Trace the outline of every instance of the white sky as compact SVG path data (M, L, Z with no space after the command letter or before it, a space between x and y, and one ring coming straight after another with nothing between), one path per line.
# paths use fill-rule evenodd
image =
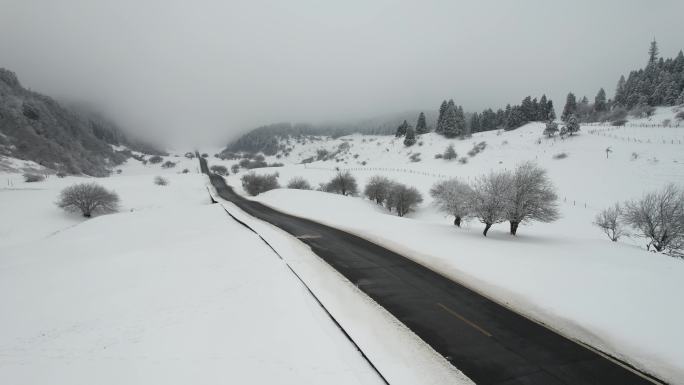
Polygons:
M248 128L277 121L309 121L354 119L413 109L436 109L443 98L452 98L469 111L519 102L525 95L549 95L560 110L568 90L592 98L600 86L611 96L619 76L646 63L649 40L657 38L662 56L671 57L684 47L684 0L637 1L597 0L553 1L483 1L295 0L283 1L249 0L242 1L222 0L0 0L0 65L16 72L24 85L57 98L88 101L103 108L131 131L169 140L225 140Z

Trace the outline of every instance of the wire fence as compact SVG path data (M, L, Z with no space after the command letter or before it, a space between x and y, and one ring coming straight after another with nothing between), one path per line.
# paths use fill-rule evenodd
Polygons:
M679 138L640 138L632 136L623 136L612 133L625 127L621 127L608 127L601 129L593 129L586 131L591 135L605 137L619 140L630 143L655 144L663 144L680 145L684 144L683 140ZM652 127L680 127L678 126L668 126L656 125Z

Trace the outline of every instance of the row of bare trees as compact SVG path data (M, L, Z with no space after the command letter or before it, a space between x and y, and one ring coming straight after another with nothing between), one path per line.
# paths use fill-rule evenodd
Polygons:
M364 189L364 195L369 199L375 202L379 205L384 205L390 212L394 209L398 216L402 217L411 212L423 201L422 195L416 188L399 183L383 176L376 175L370 178Z
M684 245L684 190L672 183L659 190L645 194L642 198L625 202L622 206L618 203L605 209L596 216L594 223L613 241L618 241L621 236L635 235L649 240L645 248L658 252L664 252L674 255L680 255Z
M559 218L555 188L548 177L546 171L533 162L523 162L513 171L494 171L476 178L472 185L455 178L439 182L432 187L430 193L441 210L454 216L454 224L459 227L464 220L475 218L485 225L483 233L486 236L490 228L495 224L507 221L510 223L510 233L516 236L519 224L532 221L551 222Z

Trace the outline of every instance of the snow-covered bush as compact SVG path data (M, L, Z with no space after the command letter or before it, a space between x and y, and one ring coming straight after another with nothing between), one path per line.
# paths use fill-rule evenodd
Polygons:
M655 111L655 107L650 106L645 104L641 104L636 106L628 113L634 117L638 118L649 117L653 115Z
M512 179L510 172L499 171L478 177L472 187L473 191L472 198L470 204L473 216L480 220L485 226L483 233L485 237L492 225L506 220L508 204L507 199L511 187Z
M679 120L684 120L684 111L679 111L681 112L678 112L675 116L676 119Z
M172 168L176 166L176 163L171 161L167 161L163 163L161 167L164 168Z
M661 190L644 195L641 199L630 201L625 203L623 218L625 223L637 230L639 235L649 240L646 248L661 252L676 252L684 247L684 190L670 183Z
M543 134L549 138L553 137L554 136L558 133L559 129L558 128L558 124L555 122L551 121L546 123L545 130L544 128Z
M468 156L473 157L480 153L481 152L486 148L487 144L487 143L483 141L476 144L474 144L472 149L467 152Z
M68 211L80 211L84 217L91 217L92 214L99 213L113 212L117 210L119 201L118 195L114 192L110 191L95 183L82 183L69 186L61 191L57 205L62 208Z
M241 167L237 164L233 164L231 167L231 170L233 174L237 174L239 172L240 168Z
M393 182L389 179L383 176L377 175L370 178L364 189L364 195L369 199L374 201L378 204L383 204L387 198L389 193L390 187L392 186Z
M610 240L614 242L618 241L621 236L626 235L621 221L622 209L619 204L617 204L603 210L595 217L594 224L602 230Z
M226 167L222 165L213 165L210 167L210 171L215 174L222 176L224 176L228 174L228 171Z
M163 159L162 157L158 155L151 156L148 160L149 163L154 164L160 163L164 160Z
M45 178L45 176L41 174L26 173L24 174L23 175L24 181L28 183L39 182L43 181Z
M564 152L560 152L562 153L554 154L552 158L556 160L564 159L568 157L568 154Z
M420 155L422 155L419 153L415 153L410 156L409 157L410 161L416 163L421 161Z
M510 222L510 234L516 235L519 224L531 221L550 222L557 220L559 216L557 205L557 196L555 192L555 188L547 175L546 171L532 162L525 162L517 166L510 178L510 183L506 191L506 208L505 219Z
M325 191L345 195L353 196L358 194L358 189L356 180L354 176L348 171L343 172L339 171L335 177L329 182L325 186Z
M307 180L302 177L293 177L287 184L287 188L289 189L310 190L311 190L311 186Z
M439 209L444 212L454 216L454 225L460 227L462 220L466 219L472 214L471 203L473 191L469 185L455 178L451 179L438 182L431 188L430 193Z
M442 158L448 160L456 159L458 156L452 144L450 144L445 150L443 154L442 153Z
M415 209L415 207L423 201L422 195L420 193L415 187L409 187L403 184L397 183L392 183L389 192L388 196L385 202L386 206L389 210L395 209L398 216L402 217Z
M186 168L182 170L182 173L185 174L189 173L189 170Z
M154 179L154 184L156 185L165 186L169 183L167 179L160 176L156 176Z
M255 196L261 193L271 190L276 189L280 187L277 180L278 176L277 172L273 174L258 175L253 172L249 172L251 173L246 174L241 177L241 181L243 188L246 192L252 196Z

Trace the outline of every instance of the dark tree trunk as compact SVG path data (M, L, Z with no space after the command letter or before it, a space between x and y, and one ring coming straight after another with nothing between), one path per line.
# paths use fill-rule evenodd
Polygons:
M454 223L455 226L460 227L461 225L461 220L462 220L460 216L455 216Z
M487 231L488 232L492 225L491 223L486 223L485 226L485 230L484 228L483 234L486 238L487 235Z
M512 221L510 223L510 234L515 235L516 235L519 223L520 222Z
M83 216L89 218L91 217L91 213L89 212L85 212L84 211Z

